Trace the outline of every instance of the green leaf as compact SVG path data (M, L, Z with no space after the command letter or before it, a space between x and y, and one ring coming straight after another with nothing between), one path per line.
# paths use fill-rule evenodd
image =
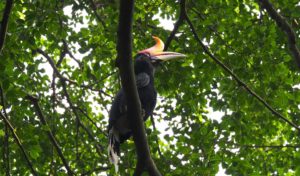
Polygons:
M0 129L0 137L2 137L6 134L5 133L4 131Z

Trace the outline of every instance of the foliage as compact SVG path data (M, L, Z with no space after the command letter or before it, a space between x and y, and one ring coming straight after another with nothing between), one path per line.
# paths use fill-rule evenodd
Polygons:
M114 174L114 169L108 162L106 150L107 143L106 130L109 109L113 96L120 87L117 70L115 66L116 50L116 33L118 22L118 1L109 1L89 0L77 1L15 0L10 17L4 47L0 55L0 83L3 96L1 105L19 138L35 170L42 175L55 175L66 174L66 170L53 144L46 133L52 131L68 164L75 173L100 174ZM155 83L159 94L159 100L154 117L157 130L153 129L150 120L146 122L148 138L152 154L156 164L163 175L214 175L218 172L220 163L228 175L296 175L300 173L299 132L273 114L250 94L208 56L204 52L194 37L187 23L182 23L169 49L189 55L185 60L166 64L157 70ZM300 125L299 115L300 93L299 87L300 81L298 69L288 47L286 35L259 5L256 1L218 0L204 1L188 0L186 6L188 15L202 40L207 44L214 55L227 65L236 75L275 109L294 123ZM162 28L158 19L153 19L158 13L161 18L177 21L180 10L179 2L170 0L160 1L144 0L135 2L135 9L133 31L133 50L137 51L153 45L151 34L166 40L171 32ZM9 170L12 175L30 175L30 170L10 131L8 145L4 145L7 132L5 122L0 122L0 153L5 153L9 148ZM298 0L280 0L271 2L292 26L295 33L300 36L300 6ZM120 168L120 175L132 174L136 159L133 141L121 145L122 154ZM37 96L39 105L48 124L42 125L33 103L25 97L29 95ZM55 63L60 75L53 72L49 62L40 50L44 51ZM7 171L7 159L0 159L0 176ZM222 118L218 121L215 113L208 113L209 106L216 112L222 112ZM5 7L5 1L0 1L0 15Z

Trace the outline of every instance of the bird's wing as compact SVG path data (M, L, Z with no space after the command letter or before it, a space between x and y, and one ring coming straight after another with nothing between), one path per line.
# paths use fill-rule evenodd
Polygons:
M111 128L115 123L121 116L126 115L127 111L127 108L124 94L123 89L121 89L116 96L112 104L112 106L109 115L109 123L108 130L112 129Z
M137 76L136 74L136 84L138 88L141 88L147 86L150 82L150 77L147 73L143 72L141 74L140 72Z

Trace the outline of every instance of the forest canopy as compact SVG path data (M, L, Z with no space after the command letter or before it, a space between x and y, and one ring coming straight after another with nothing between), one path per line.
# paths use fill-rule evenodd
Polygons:
M165 49L186 54L187 58L175 62L165 63L156 70L155 81L158 97L153 117L145 122L147 138L152 159L162 175L216 175L222 167L227 175L300 175L300 111L300 51L300 4L298 0L242 0L204 0L164 0L160 1L144 0L134 2L132 33L132 54L154 45L152 35L159 36L165 43ZM6 0L0 2L0 151L0 175L111 175L115 173L113 165L109 163L107 153L107 135L108 115L114 96L121 87L119 70L116 66L120 1L98 0ZM133 139L121 144L120 175L132 175L135 171L137 160L135 145ZM166 28L165 20L174 24L171 29Z

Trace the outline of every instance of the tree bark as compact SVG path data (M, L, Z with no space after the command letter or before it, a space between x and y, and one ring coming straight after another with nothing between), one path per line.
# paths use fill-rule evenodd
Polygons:
M153 176L157 176L161 175L151 157L146 135L143 121L141 115L141 105L135 82L135 77L133 68L132 55L132 26L133 16L134 0L126 0L128 1L121 0L120 5L119 18L117 50L118 54L116 64L120 71L121 81L127 102L127 107L129 120L131 128L136 149L137 157L137 162L136 169L134 175L136 176L141 175L144 171L148 171L149 175Z
M13 0L7 0L6 3L6 4L3 14L2 20L0 26L0 54L4 45L5 38L8 24L9 18L13 4Z

